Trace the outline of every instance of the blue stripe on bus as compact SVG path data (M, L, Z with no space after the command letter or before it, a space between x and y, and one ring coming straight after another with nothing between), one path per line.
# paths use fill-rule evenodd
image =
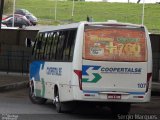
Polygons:
M40 66L42 70L44 67L45 62L43 61L35 61L31 63L30 66L30 81L33 77L35 80L36 81L40 81L40 73L39 75L40 71ZM41 66L42 64L42 68Z
M98 93L103 91L89 91L83 90L84 93Z

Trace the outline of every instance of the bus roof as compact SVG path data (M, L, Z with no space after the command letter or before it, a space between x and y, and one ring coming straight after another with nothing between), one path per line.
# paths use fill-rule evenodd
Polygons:
M39 31L40 32L50 32L56 30L63 29L67 29L78 28L78 26L82 23L80 22L78 23L73 23L69 24L61 25L50 27L44 29Z
M39 32L43 32L41 33L46 32L50 32L56 30L70 29L74 28L78 28L80 24L97 25L100 24L116 25L114 26L118 25L116 26L121 25L127 26L141 28L139 27L143 27L145 26L136 24L128 23L124 23L112 21L104 22L91 22L83 21L81 22L68 24L55 26L46 28L39 31Z

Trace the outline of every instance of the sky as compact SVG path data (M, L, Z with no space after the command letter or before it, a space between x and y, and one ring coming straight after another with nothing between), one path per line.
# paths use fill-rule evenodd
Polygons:
M146 4L147 3L153 3L160 2L160 0L144 0ZM128 2L128 0L107 0L105 1L112 2ZM130 0L130 2L135 3L139 0ZM140 4L141 3L143 3L143 0L141 0Z

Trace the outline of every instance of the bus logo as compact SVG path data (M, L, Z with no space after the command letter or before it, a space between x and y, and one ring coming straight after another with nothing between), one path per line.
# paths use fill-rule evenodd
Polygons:
M103 77L98 73L92 73L95 72L100 69L101 66L95 66L87 65L83 65L82 68L82 74L83 78L82 76L82 82L95 83L96 83ZM94 77L91 77L92 76ZM91 78L93 79L90 79Z

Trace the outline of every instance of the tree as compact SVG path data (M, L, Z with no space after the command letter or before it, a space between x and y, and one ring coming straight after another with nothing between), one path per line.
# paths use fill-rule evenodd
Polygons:
M140 3L141 0L138 0L137 3Z

